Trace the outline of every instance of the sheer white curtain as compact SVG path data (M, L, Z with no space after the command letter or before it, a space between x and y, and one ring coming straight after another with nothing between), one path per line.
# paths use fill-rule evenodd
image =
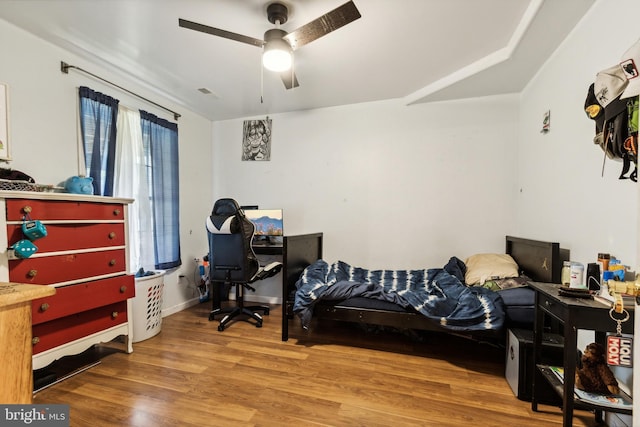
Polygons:
M135 200L129 207L129 255L130 265L134 272L142 268L146 271L154 268L153 218L152 214L149 187L147 179L147 166L145 162L141 126L141 120L139 111L120 106L117 121L117 133L114 187L114 196L119 197L131 198Z

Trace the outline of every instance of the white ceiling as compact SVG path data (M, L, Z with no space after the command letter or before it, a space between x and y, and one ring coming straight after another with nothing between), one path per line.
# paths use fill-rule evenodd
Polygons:
M498 94L519 92L596 0L354 0L361 18L295 51L295 71L301 87L286 91L279 75L266 71L261 78L261 48L178 27L180 18L260 39L266 30L274 27L266 18L266 0L0 0L0 18L99 65L121 77L119 84L126 87L126 81L135 82L211 120L220 120L395 98L402 98L406 104ZM289 20L281 28L292 31L343 4L347 0L281 0L289 9ZM213 94L203 95L198 88L207 88Z

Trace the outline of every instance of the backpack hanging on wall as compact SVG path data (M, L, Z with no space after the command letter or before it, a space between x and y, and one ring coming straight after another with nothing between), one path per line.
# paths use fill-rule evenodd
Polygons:
M588 116L596 122L596 135L593 140L604 152L602 173L604 174L604 168L607 157L621 161L623 166L619 179L630 179L635 182L637 178L637 138L638 132L637 119L638 97L626 99L621 99L622 94L627 86L628 82L622 69L618 64L598 73L595 82L589 88L584 108ZM632 164L633 172L629 173Z

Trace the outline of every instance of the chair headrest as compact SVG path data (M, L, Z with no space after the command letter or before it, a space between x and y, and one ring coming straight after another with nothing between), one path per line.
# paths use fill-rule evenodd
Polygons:
M206 219L206 227L209 232L213 234L237 234L240 230L240 225L236 215L212 215Z
M212 215L232 215L239 211L240 207L237 202L233 199L227 198L223 198L217 200L214 204L212 211Z

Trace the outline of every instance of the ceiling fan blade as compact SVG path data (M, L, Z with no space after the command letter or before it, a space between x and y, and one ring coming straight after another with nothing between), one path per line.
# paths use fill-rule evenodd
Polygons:
M285 71L280 73L281 78L284 84L286 89L291 89L299 86L299 83L296 76L294 72L290 71Z
M353 2L354 1L350 1L293 31L283 37L291 46L294 50L350 23L360 18L362 16Z
M179 26L185 28L221 37L241 42L260 47L264 46L264 41L262 40L239 34L216 28L179 18Z

